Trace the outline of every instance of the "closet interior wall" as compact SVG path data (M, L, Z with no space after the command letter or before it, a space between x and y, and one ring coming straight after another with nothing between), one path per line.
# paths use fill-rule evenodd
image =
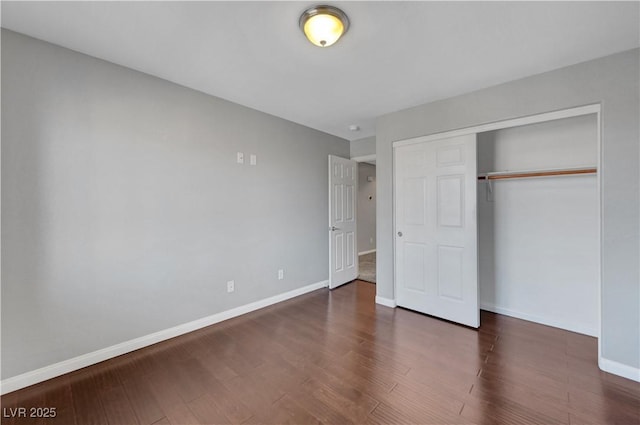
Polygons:
M478 182L479 275L480 307L484 309L593 336L598 336L599 320L599 253L598 192L596 174L585 175L544 177L483 181ZM589 115L482 133L478 133L478 173L586 167L597 165L597 115Z

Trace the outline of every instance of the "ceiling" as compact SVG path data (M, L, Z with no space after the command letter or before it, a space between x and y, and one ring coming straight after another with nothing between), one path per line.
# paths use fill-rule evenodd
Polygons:
M347 13L351 21L350 31L333 47L322 49L309 44L298 27L298 16L314 2L2 2L1 26L134 69L350 140L371 136L375 133L375 118L384 114L633 48L640 46L639 2L331 2ZM353 133L348 127L357 124L362 130Z

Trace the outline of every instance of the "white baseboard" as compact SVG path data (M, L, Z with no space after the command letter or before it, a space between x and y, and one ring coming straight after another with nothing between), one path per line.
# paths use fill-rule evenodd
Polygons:
M287 300L328 286L329 281L325 280L284 293L228 310L200 319L147 335L70 359L0 381L0 394L6 394L91 365L140 349L159 342L185 334L226 320Z
M640 369L629 366L618 362L603 358L599 358L598 363L600 369L606 372L620 376L640 383Z
M558 328L563 329L582 334L595 337L598 337L598 329L574 323L559 321L533 315L513 310L500 307L486 303L481 303L480 308L484 310L512 317L537 323Z
M397 305L395 300L378 296L376 296L375 299L375 303L378 304L388 307L395 308Z
M360 256L376 252L376 249L374 249L370 250L361 252L358 253L358 256Z

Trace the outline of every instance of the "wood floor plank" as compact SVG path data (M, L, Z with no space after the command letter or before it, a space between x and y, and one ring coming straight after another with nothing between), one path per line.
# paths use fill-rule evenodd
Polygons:
M158 370L158 371L143 378L146 382L147 387L150 389L152 395L165 414L169 408L176 404L181 404L183 401L175 387L173 380L170 377L164 370Z
M191 411L197 418L200 424L227 424L232 422L218 407L209 394L205 394L199 398L189 403L188 406Z
M235 424L239 424L243 423L253 415L252 411L256 409L250 409L241 401L236 397L231 395L226 392L212 391L209 398L214 404L219 412L220 412L228 419L228 423Z
M203 375L207 381L207 394L221 412L228 418L230 423L239 424L244 422L252 416L252 409L245 405L241 399L244 397L244 394L235 393L226 388L225 384L211 375L207 375L203 365Z
M259 412L256 416L262 417L263 423L270 424L286 424L295 425L304 424L313 425L322 423L319 419L310 413L291 397L287 395L285 395L270 407L262 412Z
M357 423L348 418L341 409L325 403L319 398L313 395L303 391L298 391L294 398L297 403L319 421L324 424L338 424L351 425Z
M339 412L346 417L353 423L363 423L375 408L379 402L353 388L347 388L343 385L338 385L338 389L330 384L326 385L313 379L311 379L304 384L302 389L312 396L326 405L332 407L335 411Z
M398 395L408 400L419 400L420 404L435 411L443 411L448 413L448 416L459 414L464 404L464 397L459 393L456 398L451 394L443 393L434 388L418 383L414 383L410 386L401 382L395 387L391 393L393 395Z
M49 425L82 425L77 423L75 413L73 407L69 406L61 409L57 409L55 417L51 418L43 418L42 423Z
M33 407L55 407L59 415L55 419L3 417L2 424L105 425L119 423L151 425L206 424L397 424L401 423L440 424L625 424L640 424L640 384L601 371L597 364L597 339L483 311L479 330L474 330L400 308L392 309L375 304L376 285L358 281L329 292L325 288L101 363L1 397L2 408Z
M247 376L240 376L222 384L234 394L242 395L242 402L249 407L252 416L257 412L263 411L268 409L272 406L274 402L281 398L285 393L275 385L271 385L266 387L260 387L256 385L256 381Z
M422 417L417 420L411 414L404 411L403 407L398 408L389 405L382 401L374 410L371 415L373 417L382 423L387 424L405 424L420 423L424 424L433 423L440 423L430 417Z
M98 386L94 384L90 374L85 371L79 371L71 374L70 384L76 421L78 424L95 425L107 425L107 421L99 396L100 391ZM63 408L63 406L54 406L57 408Z
M152 373L160 367L157 357L152 355L145 355L140 352L134 352L127 356L121 356L116 372L121 382L146 375Z
M194 364L199 364L196 360L189 358L174 365L174 367L168 369L171 374L171 379L174 381L176 390L184 402L188 403L202 396L206 393L206 386L200 378L202 377L198 370L194 370Z
M152 424L162 419L165 415L152 394L152 392L146 381L139 377L133 377L133 378L123 382L123 387L125 391L133 409L141 424L146 425Z
M140 424L135 413L124 390L121 386L105 389L101 392L100 397L109 425L129 425Z
M394 375L398 375L405 376L411 368L400 364L392 360L381 355L366 355L359 352L356 347L356 351L349 351L344 357L346 361L354 361L365 367L373 370L382 369L387 371Z
M192 412L187 405L182 403L178 403L173 405L167 409L167 415L166 417L171 425L177 425L198 424L202 423Z
M195 358L205 367L210 374L220 381L224 381L235 378L239 375L226 364L223 360L213 353L201 353Z
M501 399L513 405L522 405L526 410L530 406L535 406L536 413L546 418L545 421L549 423L568 423L568 402L566 394L561 398L554 398L550 397L543 391L536 391L526 387L521 387L500 381L479 377L476 381L472 390L468 396L463 400L466 404L473 398L490 403L494 403L497 394Z

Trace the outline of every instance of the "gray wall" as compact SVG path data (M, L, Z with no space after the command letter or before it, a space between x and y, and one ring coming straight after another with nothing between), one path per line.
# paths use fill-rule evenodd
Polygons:
M376 153L376 136L350 141L350 158L371 155Z
M21 35L2 30L2 379L264 298L328 279L327 198L327 155L349 156L347 141L150 76ZM235 293L226 294L226 280L235 279ZM236 165L236 151L245 152L246 164ZM258 166L247 164L250 153L258 155ZM285 280L276 280L278 268L285 269Z
M364 252L376 249L376 169L375 165L364 163L358 163L358 180L357 215L358 252ZM367 177L374 177L372 182L367 181Z
M594 103L602 103L602 199L603 203L602 266L602 353L604 358L636 368L640 367L640 339L639 208L639 136L639 49L629 51L496 86L379 117L376 122L378 195L377 210L377 232L378 236L377 261L377 292L380 297L394 298L393 277L392 166L392 142L399 140L523 116Z

